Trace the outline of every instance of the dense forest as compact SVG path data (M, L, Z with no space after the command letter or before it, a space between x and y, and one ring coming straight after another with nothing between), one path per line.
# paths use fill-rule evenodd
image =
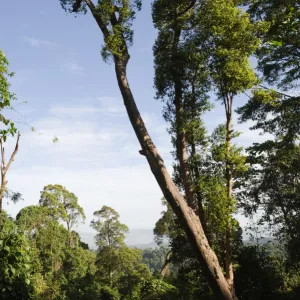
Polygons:
M143 250L128 246L124 241L129 228L121 222L117 209L104 205L95 211L90 226L96 232L95 239L97 249L90 249L76 230L77 225L85 220L84 209L79 205L77 196L65 187L55 182L44 187L34 205L26 206L13 218L3 208L3 203L20 201L21 193L9 189L8 179L11 166L18 155L22 139L16 122L5 114L13 107L17 97L11 89L11 78L15 74L9 69L9 53L0 52L0 139L1 161L0 212L0 299L90 299L115 300L122 299L163 300L224 299L229 300L300 299L300 147L299 143L300 123L300 105L298 89L300 74L300 2L295 0L152 0L152 21L158 33L153 47L155 99L163 102L162 115L166 122L173 149L173 171L169 173L147 129L132 92L127 75L127 67L130 62L130 47L134 42L133 24L136 15L142 8L142 0L60 0L56 3L69 14L86 14L85 18L92 18L103 38L102 57L114 69L118 86L131 124L141 148L135 151L145 158L161 190L164 209L153 230L157 247ZM239 124L249 124L251 130L267 137L245 149L238 144ZM216 125L212 132L208 131L204 119L205 113L214 111L215 101L223 105L224 122ZM237 214L243 215L253 222L246 228L241 226L236 218ZM11 153L4 153L8 140L16 143ZM237 104L242 95L248 98L244 105ZM232 119L239 119L236 125Z

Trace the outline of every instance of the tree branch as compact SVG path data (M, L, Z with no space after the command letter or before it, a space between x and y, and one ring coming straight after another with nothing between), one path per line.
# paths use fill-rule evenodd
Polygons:
M20 132L18 132L18 134L15 148L6 167L4 167L4 173L5 175L7 171L14 160L15 157L18 151L19 143L20 136ZM3 161L3 157L4 157L3 155L2 159Z
M1 163L1 174L3 174L3 170L5 169L5 153L3 145L3 141L1 137L0 141L1 149L1 158L2 156Z
M82 0L76 0L76 1L73 6L73 12L78 12L79 8L80 9L82 2Z
M95 6L91 0L85 0L87 5L89 8L91 12L99 27L103 34L105 39L107 39L110 35L109 31L105 24L99 15L96 11L96 7Z
M188 7L186 7L183 11L178 14L177 13L177 17L179 17L183 15L184 14L189 10L196 4L196 0L193 0Z

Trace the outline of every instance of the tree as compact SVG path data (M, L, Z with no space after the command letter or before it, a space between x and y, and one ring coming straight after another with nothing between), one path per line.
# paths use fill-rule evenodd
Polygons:
M80 11L84 11L88 8L92 14L104 37L104 45L102 53L105 58L111 57L114 62L116 75L118 83L130 121L142 148L140 153L146 157L150 167L165 197L181 221L189 239L193 246L199 260L203 261L203 265L210 280L212 286L217 294L226 299L235 299L227 282L224 277L216 256L210 247L206 237L201 223L197 215L187 204L184 197L179 191L172 180L157 149L154 144L147 130L137 107L129 85L126 73L127 67L130 58L128 47L132 43L133 35L130 26L136 11L141 8L141 1L99 1L96 6L91 0L86 0L81 6ZM72 0L60 0L62 7L66 10L72 12L79 12L78 5L76 8L76 1ZM190 2L186 7L190 8Z
M238 267L236 273L236 283L237 291L240 299L254 300L259 299L285 299L283 295L280 292L284 284L284 278L283 274L284 270L284 266L282 262L282 258L274 251L270 251L268 245L254 246L248 246L250 245L241 247L238 256Z
M0 48L0 112L1 110L0 116L0 120L1 124L5 127L0 130L0 135L4 142L5 142L7 137L9 134L14 135L17 131L12 121L4 117L3 112L4 108L10 108L11 106L11 101L16 100L16 96L10 91L10 87L9 78L10 78L15 75L14 74L13 72L9 72L8 65L9 67L9 63L2 50Z
M91 223L91 227L93 228L98 232L95 238L97 247L97 277L100 282L117 291L121 295L129 297L128 299L139 299L139 291L142 280L150 277L150 273L147 267L142 262L142 258L141 251L136 249L131 249L127 247L124 241L126 232L128 232L128 227L119 221L119 215L113 208L104 205L100 210L94 213L95 218Z
M100 250L106 247L110 249L117 249L124 246L125 233L128 232L128 227L119 221L119 214L112 208L107 206L103 206L99 211L94 212L94 217L97 217L91 221L91 227L98 232L95 238L96 244Z
M56 184L57 185L51 185L45 186L41 194L39 202L41 206L47 207L52 209L55 217L62 221L66 223L67 228L70 238L70 244L71 242L71 230L75 225L79 223L80 219L83 220L85 219L85 215L83 209L78 203L78 199L74 194L70 192L64 187L60 185Z
M236 135L233 129L232 122L233 111L232 107L234 98L239 94L252 87L257 83L256 75L250 65L249 58L259 46L259 40L256 36L265 30L265 25L258 23L251 24L250 20L244 11L236 7L235 1L205 1L205 3L200 11L198 16L199 20L196 28L199 42L198 47L209 52L208 66L212 83L216 90L217 97L224 104L226 120L224 128L224 139L218 148L220 161L224 162L224 173L226 180L227 208L227 212L226 216L227 220L226 245L226 278L230 285L233 286L232 248L234 225L232 214L235 210L235 203L233 185L237 171L242 172L245 159L241 154L241 149L237 148L232 145L232 140Z
M1 175L0 198L0 232L2 227L2 210L3 200L6 190L7 182L6 178L6 174L17 153L19 144L20 133L18 133L15 149L12 154L7 164L5 164L5 159L4 144L6 141L8 135L14 135L17 130L14 125L12 121L4 117L3 113L2 113L5 108L11 108L11 101L16 99L15 95L10 92L10 84L8 79L14 75L13 73L9 72L8 67L9 63L1 49L0 50L0 123L5 126L0 131L0 135L1 161Z
M35 292L39 297L43 297L47 299L52 299L61 294L61 284L65 278L63 270L66 253L69 243L69 235L67 230L58 221L53 218L51 209L47 207L35 206L30 206L22 209L17 216L17 224L19 229L23 231L26 237L29 238L30 243L30 247L32 250L32 258L33 262L32 269L34 276L33 280L35 288Z
M143 250L142 255L142 260L144 264L148 265L148 266L150 270L153 274L159 274L164 269L166 257L170 251L167 247L163 246L159 246L161 247L153 248L147 248Z
M2 210L3 200L4 196L7 195L7 186L8 180L7 182L6 176L7 172L11 165L14 160L17 153L18 152L19 144L20 133L18 133L17 139L16 143L15 148L7 164L5 162L5 156L4 141L4 137L0 137L1 160L1 177L0 196L0 215L2 214ZM1 223L1 219L0 222L0 231L2 226Z
M31 250L29 246L28 238L20 232L12 232L7 233L5 237L1 236L0 243L0 283L1 299L32 299L33 287L31 281L31 272L32 263Z
M189 205L199 212L200 219L211 244L212 229L208 225L207 207L204 199L209 199L205 193L206 186L200 183L204 181L203 174L199 168L199 153L199 145L203 148L207 142L204 137L205 131L201 122L201 114L210 107L206 95L211 84L216 90L218 98L225 105L226 125L223 129L219 126L219 145L215 145L214 155L218 162L224 164L224 181L219 176L219 187L227 184L226 195L217 201L224 203L224 209L219 216L227 224L226 253L226 277L233 290L233 272L231 259L232 253L232 240L234 221L231 216L235 209L233 193L233 182L237 172L242 172L245 159L241 154L241 149L233 146L231 141L235 134L232 127L232 106L233 98L238 94L253 86L257 81L255 74L250 66L249 59L259 45L259 39L254 35L263 28L257 24L251 24L249 19L243 11L235 7L234 1L209 1L195 2L186 10L182 9L187 1L178 1L171 4L165 1L155 1L153 7L153 20L159 31L159 35L154 49L155 61L155 83L158 97L167 103L164 112L164 116L171 124L170 131L173 135L176 157L179 162L178 171L178 180L185 193L186 199ZM209 176L206 172L206 183Z
M97 263L103 271L103 276L108 277L107 283L111 287L113 286L114 276L120 265L119 257L120 251L125 245L124 241L125 237L125 233L128 232L128 227L119 221L119 214L112 208L107 206L103 206L99 211L94 212L95 219L91 221L91 227L97 231L97 234L95 238L96 244L98 247Z
M142 299L149 300L173 300L178 299L178 293L177 289L173 286L167 283L157 279L153 279L155 280L147 281L145 282L142 289L142 294L141 292Z
M273 228L271 234L285 243L294 262L299 262L299 256L297 251L295 251L300 242L299 230L300 226L299 187L299 164L300 158L299 135L300 130L298 121L300 108L298 98L292 97L282 100L279 94L273 91L257 90L249 102L238 110L241 121L251 120L255 122L253 130L259 129L264 133L272 134L274 138L261 143L255 143L247 149L249 154L248 162L252 165L248 173L241 183L240 188L240 194L241 204L246 215L250 215L259 211L259 221L261 225L266 225L270 228Z
M299 19L300 15L300 8L297 0L288 0L284 1L276 0L257 0L253 1L243 1L249 5L248 10L253 20L264 20L268 25L268 29L263 36L263 42L257 51L258 63L259 69L263 71L264 77L270 85L277 83L279 87L286 90L294 85L297 85L297 82L300 77L299 67L300 45L299 33L300 25Z

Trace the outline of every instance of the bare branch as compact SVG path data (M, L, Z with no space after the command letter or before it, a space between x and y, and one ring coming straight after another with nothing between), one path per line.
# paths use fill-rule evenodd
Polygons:
M6 167L4 167L4 173L5 175L7 171L14 160L15 157L18 151L19 143L20 136L20 132L18 132L18 134L15 148ZM2 158L3 160L4 155Z

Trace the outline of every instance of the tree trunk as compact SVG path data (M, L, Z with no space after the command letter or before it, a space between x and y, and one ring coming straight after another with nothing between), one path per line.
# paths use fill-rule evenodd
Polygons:
M207 237L207 229L202 201L200 193L194 190L192 181L190 165L188 159L187 146L186 135L184 131L185 120L184 119L184 110L183 87L181 79L182 68L184 62L181 61L178 52L178 47L180 39L181 31L182 30L174 28L174 34L172 48L172 53L173 73L174 82L175 98L176 126L176 146L177 158L179 162L180 177L182 178L183 186L187 202L190 207L193 208L196 213L199 217L204 231ZM192 144L192 156L196 154L195 146L196 145ZM195 173L197 179L200 176L197 169ZM193 89L194 92L194 86Z
M187 204L185 200L172 180L165 166L163 161L158 152L148 133L142 118L137 107L128 82L126 74L126 69L128 58L115 57L115 68L117 80L130 121L142 148L142 152L146 157L152 172L158 183L166 199L174 211L176 215L181 222L191 244L192 245L199 260L203 262L204 270L207 274L208 279L216 294L222 299L237 299L233 293L223 273L216 256L209 245L198 217L192 209Z
M233 189L233 184L232 165L230 161L231 143L231 135L232 131L231 127L232 123L232 100L233 100L231 95L227 95L225 108L226 110L226 150L225 148L226 154L226 171L227 193L227 197L230 205ZM226 272L226 278L232 290L233 290L234 278L232 262L232 225L231 220L229 217L228 220L226 235L226 265L225 264Z
M2 231L3 225L3 201L5 189L6 189L7 181L5 177L5 171L4 173L2 166L1 168L1 179L0 196L0 232Z
M169 273L172 259L171 257L172 255L172 251L169 251L166 256L165 261L165 262L162 269L160 273L162 277L164 277Z
M125 40L124 45L122 56L114 55L115 71L120 91L132 126L142 148L140 153L146 156L148 162L152 172L158 183L162 191L164 196L180 221L195 252L198 258L203 264L205 273L215 293L220 299L233 300L237 299L233 293L223 273L216 256L209 245L199 218L193 210L187 204L184 197L179 191L168 172L161 157L158 152L146 128L143 120L137 107L127 79L126 70L129 57ZM89 0L85 0L106 40L110 34L105 24L96 10L94 4ZM113 15L111 21L113 27L115 23L115 16Z
M174 33L172 49L172 56L173 72L175 95L175 100L176 122L176 146L177 158L179 162L180 177L182 181L187 202L191 208L193 208L195 212L198 210L198 207L196 199L196 194L194 193L190 173L190 168L188 160L187 147L186 136L184 130L185 121L184 118L184 112L183 101L181 76L183 63L178 55L178 46L181 33L181 29L174 29Z
M203 197L200 189L198 184L195 192L197 196L196 199L197 199L198 211L199 216L203 229L208 240L210 247L212 244L212 235L207 225L207 217L206 217L204 208L203 203ZM196 149L194 141L192 141L191 144L191 158L195 158L196 154ZM200 176L199 171L196 166L195 168L191 169L194 174L194 175L197 180Z
M1 161L1 168L0 166L1 172L1 177L0 196L0 232L2 232L3 222L3 201L4 195L8 181L6 179L6 174L12 163L13 162L18 151L20 135L19 131L18 133L15 148L7 164L5 164L5 155L4 142L2 138L0 138Z

